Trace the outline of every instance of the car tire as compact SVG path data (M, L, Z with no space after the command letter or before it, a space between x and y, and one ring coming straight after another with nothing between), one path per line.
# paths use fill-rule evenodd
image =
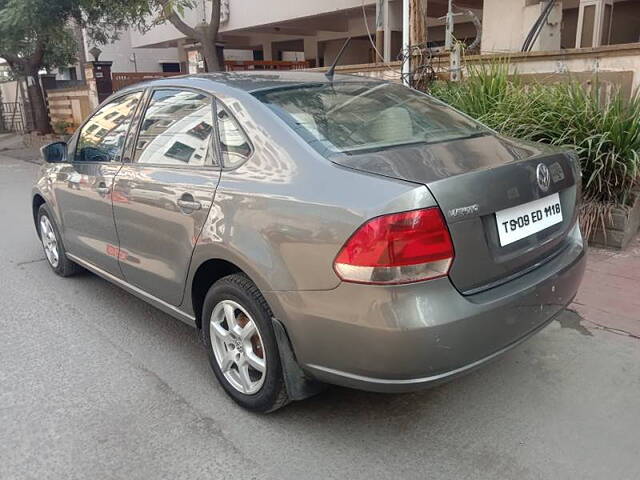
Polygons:
M37 226L38 235L41 241L47 262L53 271L58 275L62 277L69 277L81 271L81 267L67 258L62 238L53 217L46 204L42 204L38 211L36 228Z
M209 290L204 300L201 332L207 351L210 363L216 377L228 395L241 406L251 411L263 413L273 412L289 403L277 343L272 324L272 312L256 285L245 274L233 274L218 280ZM237 332L246 333L244 337ZM230 323L227 318L234 318Z

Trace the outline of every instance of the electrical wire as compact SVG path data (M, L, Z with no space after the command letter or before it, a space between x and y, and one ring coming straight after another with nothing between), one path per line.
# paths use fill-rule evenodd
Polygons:
M522 52L529 52L532 48L540 33L544 24L547 20L550 14L555 3L555 0L549 0L547 4L534 24L532 28L529 32L522 47Z

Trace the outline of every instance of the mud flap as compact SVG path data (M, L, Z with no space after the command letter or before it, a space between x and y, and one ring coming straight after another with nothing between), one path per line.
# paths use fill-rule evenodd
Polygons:
M289 338L284 327L281 322L274 318L272 318L273 325L279 351L286 386L288 395L291 400L301 400L315 395L326 389L326 384L314 380L307 377L300 367L295 358Z

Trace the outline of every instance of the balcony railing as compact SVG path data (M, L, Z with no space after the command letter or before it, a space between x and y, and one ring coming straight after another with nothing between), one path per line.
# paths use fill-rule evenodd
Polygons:
M117 73L112 73L112 77L113 91L116 91L127 86L148 80L179 75L184 75L184 73L178 72L119 72Z
M290 61L248 60L243 61L225 60L225 70L228 71L264 70L297 70L310 68L312 66L310 61Z

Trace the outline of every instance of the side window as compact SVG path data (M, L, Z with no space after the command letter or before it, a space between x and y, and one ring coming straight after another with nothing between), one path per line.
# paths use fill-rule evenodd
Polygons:
M140 163L166 164L173 165L212 165L212 159L213 153L210 148L213 125L212 100L208 95L184 90L168 89L154 91L142 121L134 155L134 161Z
M105 162L118 161L131 119L142 96L141 92L122 96L98 110L85 125L79 135L74 158L74 162Z
M233 168L244 162L252 154L252 148L244 132L240 127L237 121L220 102L217 102L217 116L219 135L224 167L229 168Z

